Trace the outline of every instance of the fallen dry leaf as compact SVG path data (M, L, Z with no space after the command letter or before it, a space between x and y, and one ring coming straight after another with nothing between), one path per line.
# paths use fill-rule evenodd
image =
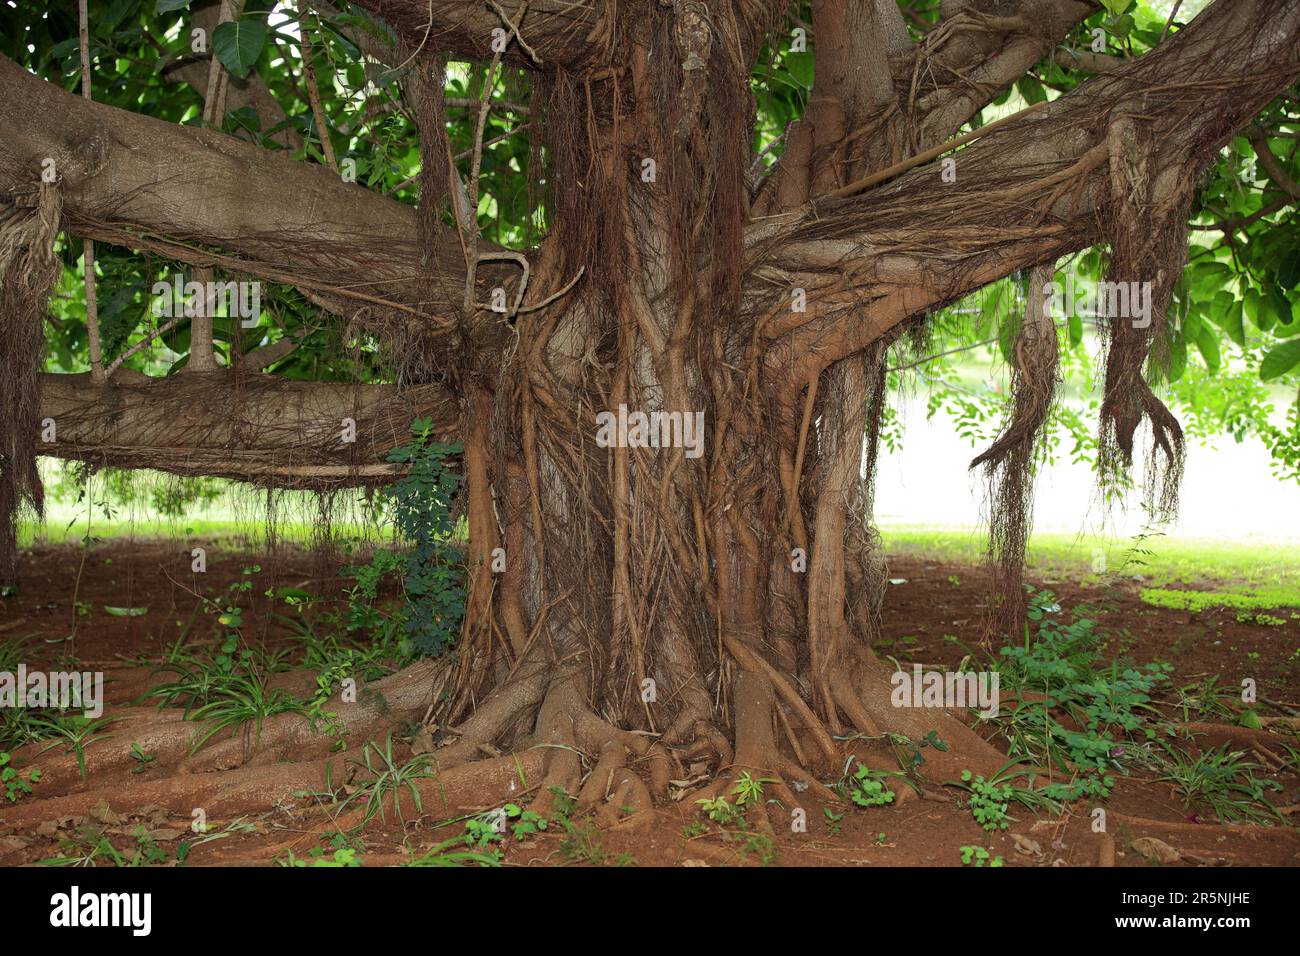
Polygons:
M104 799L89 809L89 817L107 826L119 826L125 823L127 818L113 810Z
M1144 837L1133 841L1131 845L1134 850L1150 860L1154 860L1161 863L1169 863L1178 862L1181 858L1179 851L1161 840L1151 837Z
M1043 852L1041 846L1035 841L1019 834L1010 834L1011 839L1015 845L1016 851L1026 855L1041 856Z

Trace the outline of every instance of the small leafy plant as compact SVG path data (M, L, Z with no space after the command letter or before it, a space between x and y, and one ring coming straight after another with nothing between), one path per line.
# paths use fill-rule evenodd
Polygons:
M963 866L982 867L1004 867L1004 861L1001 856L992 856L989 850L978 846L965 845L960 848L961 861Z
M875 807L888 805L894 801L896 795L886 786L883 777L894 775L883 771L872 771L864 763L858 762L851 773L847 772L841 783L841 791L858 807ZM852 757L848 766L852 766Z
M63 716L52 714L44 714L39 717L55 740L39 751L38 756L62 744L65 753L75 755L82 781L87 779L88 773L86 765L85 752L93 744L112 738L113 734L101 732L116 722L118 718L102 717L94 719L81 715Z
M138 741L131 744L130 756L138 765L130 771L133 775L142 773L149 769L149 765L156 759L156 755L146 752Z
M1207 807L1224 823L1278 823L1286 820L1265 796L1266 790L1281 791L1283 786L1275 781L1256 778L1253 773L1265 769L1261 764L1245 759L1245 751L1229 751L1227 743L1216 749L1193 757L1179 747L1165 745L1164 772L1155 779L1171 784L1183 800L1184 808Z
M359 799L364 802L365 809L361 826L367 825L377 814L386 822L385 800L390 801L400 822L404 823L402 808L403 790L408 794L417 812L423 812L421 795L416 781L432 777L431 759L427 754L416 755L404 763L399 763L393 752L393 740L390 732L382 746L372 741L363 747L360 761L354 761L364 769L369 779L343 801L340 811Z
M11 756L8 752L0 751L0 783L4 785L6 799L11 803L16 802L24 796L32 794L32 784L39 782L42 774L39 768L33 768L24 776L15 767L11 766Z
M830 806L823 808L823 813L826 827L828 832L833 835L839 835L842 830L842 826L843 814L836 813Z
M961 776L962 781L967 784L970 793L969 804L973 817L986 830L1007 829L1011 820L1007 813L1012 794L1012 787L1007 784L998 785L987 782L981 774L973 776L969 770L963 770Z

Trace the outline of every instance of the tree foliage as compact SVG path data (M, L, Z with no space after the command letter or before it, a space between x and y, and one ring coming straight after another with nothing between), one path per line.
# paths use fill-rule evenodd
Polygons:
M1300 98L1294 88L1276 99L1224 150L1195 193L1190 254L1168 326L1168 367L1148 369L1197 440L1260 438L1270 450L1279 477L1300 478L1296 404L1300 378L1300 229L1294 214L1300 170ZM402 92L406 73L368 58L361 47L395 43L390 27L360 8L309 10L263 0L249 0L236 21L216 27L210 46L233 75L265 91L268 101L245 97L219 120L224 132L299 159L324 163L320 139L328 136L335 155L354 164L358 184L414 204L420 166L419 136ZM899 346L888 383L894 392L915 381L927 392L929 413L945 412L972 444L989 441L998 430L1005 401L1006 369L1028 292L1023 276L999 281L932 316L924 340ZM205 76L210 54L191 50L190 17L205 4L175 0L117 0L92 5L90 49L99 101L180 124L202 124L203 87L185 82L196 62ZM527 70L504 66L493 75L485 123L478 219L485 239L524 249L547 228L547 190L526 104L531 81ZM252 330L218 317L214 341L222 361L287 336L302 340L275 368L277 374L298 379L379 381L391 377L370 339L347 335L294 287L275 283L263 297L263 314ZM1082 22L1037 66L972 118L967 129L1071 91L1103 65L1145 55L1165 35L1169 4L1115 0ZM753 67L755 171L761 178L780 160L786 127L805 113L816 64L807 2L791 7L788 30L763 50ZM150 311L153 283L187 267L109 245L97 255L98 311L107 362L143 339L157 323ZM1098 399L1091 394L1100 358L1094 317L1074 314L1059 317L1065 402L1054 407L1043 446L1048 454L1092 464ZM40 75L73 90L79 82L76 3L0 5L0 34L9 39L4 52ZM49 371L80 371L89 364L78 244L63 243L64 270L46 333ZM467 177L487 71L481 63L453 60L447 69L448 135L457 168ZM183 368L190 342L187 321L126 361L127 367L154 375ZM1104 277L1106 249L1097 246L1058 264L1058 282L1096 283ZM312 34L326 129L317 129L303 80L300 35ZM914 37L938 25L938 3L900 0ZM891 446L903 438L890 408L882 434Z

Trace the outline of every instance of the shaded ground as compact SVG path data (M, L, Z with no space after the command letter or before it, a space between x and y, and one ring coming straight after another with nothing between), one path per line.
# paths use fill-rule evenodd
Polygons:
M15 752L15 764L45 768L46 777L16 803L0 799L0 865L92 856L99 866L139 853L147 861L174 864L183 842L186 866L332 860L339 849L371 864L403 862L465 832L464 816L530 795L525 764L476 780L477 804L441 805L438 790L422 785L422 812L405 798L401 825L391 806L349 841L336 834L360 821L357 801L341 812L308 794L326 789L321 761L287 750L252 762L213 760L206 750L170 770L129 758L133 729L154 720L152 710L129 705L154 682L153 667L183 632L200 638L217 626L196 595L239 593L244 638L297 655L302 648L280 616L299 614L273 594L287 586L338 600L343 585L328 560L286 548L271 556L233 553L210 547L206 574L191 574L188 545L112 542L86 553L68 546L35 549L23 558L21 593L0 601L0 645L25 638L24 662L51 670L70 659L109 678L107 715L121 718L85 750L90 777L84 783L62 744L41 755L41 743ZM499 842L505 864L775 865L959 865L961 846L981 846L1010 865L1148 865L1148 857L1163 855L1169 865L1300 865L1300 837L1292 826L1223 826L1203 808L1186 808L1167 783L1121 776L1107 803L1107 834L1093 833L1092 804L1078 801L1058 817L1042 818L1014 806L1009 830L988 834L976 823L955 789L881 808L834 807L829 821L819 801L808 800L806 833L790 832L790 808L767 807L768 826L726 833L702 820L689 790L678 802L599 828L588 814L550 823L547 832ZM1282 786L1268 797L1288 821L1300 797L1300 780L1290 747L1300 747L1288 724L1300 710L1300 622L1291 608L1189 612L1145 605L1137 582L1112 580L1091 585L1029 574L1034 585L1052 590L1064 609L1093 618L1108 631L1111 650L1140 662L1163 660L1173 663L1172 689L1218 677L1218 687L1232 693L1248 677L1257 683L1266 730L1230 728L1231 704L1184 708L1174 690L1161 702L1171 719L1220 725L1198 741L1207 748L1227 741L1254 754L1267 768L1257 775ZM904 663L956 666L978 638L987 585L981 568L906 555L892 556L885 631L879 651ZM176 780L209 784L207 843L190 832L192 812ZM304 697L313 689L315 672L298 669L273 676L272 685ZM413 721L393 717L394 753L400 763L409 758ZM330 764L334 773L358 758L360 738ZM104 608L149 609L138 616L114 616ZM329 785L345 797L350 791L334 775ZM174 721L179 734L195 726Z

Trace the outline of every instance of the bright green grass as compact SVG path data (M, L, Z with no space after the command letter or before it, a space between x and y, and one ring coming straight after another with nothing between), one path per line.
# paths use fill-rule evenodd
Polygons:
M1039 573L1092 583L1108 571L1139 575L1150 589L1213 590L1234 594L1254 607L1300 606L1300 546L1155 537L1147 538L1140 546L1151 554L1134 553L1134 541L1035 533L1030 540L1026 561ZM980 531L910 526L881 528L887 551L918 555L951 562L978 563L985 559L986 538ZM1248 606L1228 601L1226 606Z
M254 522L213 519L186 519L183 523L154 518L145 518L132 521L95 521L90 528L91 537L108 541L127 539L151 540L220 541L232 546L243 545L257 549L265 545L265 529ZM86 533L85 520L71 526L49 522L41 527L30 521L21 524L19 530L19 546L71 544L80 545ZM295 544L309 544L318 530L315 525L307 523L281 523L276 526L277 540ZM375 529L352 524L331 524L331 532L337 537L376 540Z
M1144 588L1140 594L1145 603L1155 606L1198 612L1211 608L1230 608L1240 610L1254 610L1284 607L1300 607L1300 589L1295 587L1266 585L1259 588L1214 590L1207 591L1164 588Z

